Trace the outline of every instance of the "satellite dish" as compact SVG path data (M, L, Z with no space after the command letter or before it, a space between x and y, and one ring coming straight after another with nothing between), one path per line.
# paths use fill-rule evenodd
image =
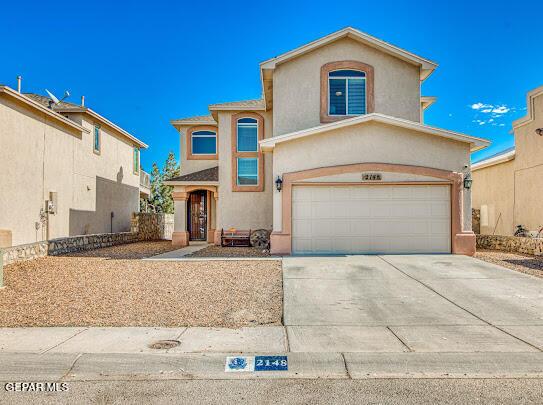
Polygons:
M46 89L45 88L46 93L47 93L51 100L49 102L49 108L53 108L52 107L53 104L57 105L64 100L70 96L70 95L69 91L65 91L63 98L59 100L56 96Z
M59 104L60 102L60 101L56 96L46 89L45 90L48 95L53 101L55 104Z

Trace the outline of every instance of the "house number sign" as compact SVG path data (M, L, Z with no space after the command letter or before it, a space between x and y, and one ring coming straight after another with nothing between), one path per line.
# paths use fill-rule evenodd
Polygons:
M381 173L363 173L362 176L362 181L380 181L382 180L382 176Z

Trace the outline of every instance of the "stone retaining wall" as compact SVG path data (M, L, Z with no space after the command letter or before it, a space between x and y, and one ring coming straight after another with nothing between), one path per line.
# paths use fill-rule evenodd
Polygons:
M3 265L8 265L17 262L35 259L41 257L47 256L48 252L48 241L42 241L29 244L21 245L0 249L2 253L2 259Z
M171 240L174 228L174 214L152 213L134 213L132 216L132 223L131 229L133 233L137 233L140 240Z
M121 232L119 233L108 233L76 236L49 240L48 251L48 255L52 256L81 251L96 249L134 242L138 242L138 235L131 232Z
M538 256L543 255L543 238L531 238L510 236L488 235L476 235L477 247L479 249L483 249L496 250L510 252L515 252L534 255Z

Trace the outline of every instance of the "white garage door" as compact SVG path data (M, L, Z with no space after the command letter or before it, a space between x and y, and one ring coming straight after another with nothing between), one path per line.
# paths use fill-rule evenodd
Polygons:
M294 253L450 253L450 188L446 185L412 185L394 186L378 185L372 186L299 186L293 187L292 228L292 248Z

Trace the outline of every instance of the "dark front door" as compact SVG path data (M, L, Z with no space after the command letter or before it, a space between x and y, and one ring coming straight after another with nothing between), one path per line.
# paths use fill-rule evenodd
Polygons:
M195 241L200 240L206 241L207 237L206 233L207 231L207 197L206 199L207 192L203 190L191 192L189 199L188 221L190 239Z

